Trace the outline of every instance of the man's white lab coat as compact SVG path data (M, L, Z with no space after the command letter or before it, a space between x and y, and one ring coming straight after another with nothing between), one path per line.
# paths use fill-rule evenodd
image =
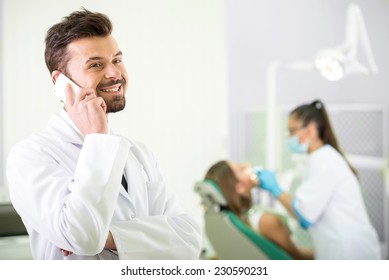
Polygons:
M77 130L64 111L59 115L54 115L43 132L32 136L14 147L8 158L7 171L11 200L15 208L23 220L29 234L33 259L198 259L201 242L199 225L183 209L175 196L169 193L158 170L156 160L144 146L117 135L107 134L89 134L84 138ZM112 233L117 250L103 250L109 231ZM128 194L121 184L123 173L128 183ZM74 253L67 257L62 256L61 248Z

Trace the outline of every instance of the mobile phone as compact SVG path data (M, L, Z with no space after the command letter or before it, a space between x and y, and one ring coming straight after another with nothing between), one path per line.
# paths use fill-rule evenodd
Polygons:
M66 76L64 74L60 73L57 78L56 82L55 82L53 90L53 94L59 98L64 104L66 100L65 96L65 92L66 84L70 84L74 95L75 94L78 92L78 89L81 88L70 79Z

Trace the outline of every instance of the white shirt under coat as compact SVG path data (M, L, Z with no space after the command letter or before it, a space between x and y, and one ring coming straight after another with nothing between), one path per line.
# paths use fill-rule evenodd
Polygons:
M118 135L106 134L90 134L83 137L64 111L60 114L54 115L43 132L34 135L14 147L8 158L7 171L11 201L21 217L29 234L33 259L198 259L201 245L200 228L194 219L190 217L174 195L167 190L154 157L144 146ZM112 234L118 250L105 250L104 247L109 230ZM120 185L124 173L128 183L128 192ZM59 248L67 250L74 253L65 258Z
M309 229L312 236L315 253L315 259L330 259L334 260L343 259L380 259L381 257L379 241L378 236L369 219L363 200L359 183L344 159L334 148L329 145L325 145L309 155L305 174L302 185L297 189L295 197L295 208L307 221L313 224Z

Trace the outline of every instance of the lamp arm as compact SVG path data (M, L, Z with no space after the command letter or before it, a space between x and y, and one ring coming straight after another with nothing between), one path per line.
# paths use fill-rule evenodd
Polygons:
M360 35L361 45L364 49L366 53L366 57L372 73L377 73L378 71L378 67L375 60L368 35L366 25L365 25L362 13L360 11L359 18L360 18L359 23Z
M360 42L362 47L365 52L368 64L372 73L377 73L378 69L373 54L364 19L361 8L355 4L349 4L347 12L346 32L345 37L345 42L337 48L347 54L347 57L351 60L356 57L358 44ZM361 69L358 65L357 67ZM368 68L362 67L366 69Z
M280 67L280 63L278 60L274 60L268 65L266 74L267 84L266 82L267 87L266 91L267 97L267 106L266 129L266 164L267 168L271 169L275 169L276 165L276 144L274 140L273 140L276 135L277 116L276 107L277 102L276 93L276 73Z
M266 132L266 167L270 169L275 169L277 164L277 148L276 141L274 141L274 137L277 137L278 118L277 109L277 75L280 69L286 69L296 71L314 71L315 69L313 62L301 61L286 62L282 62L278 60L274 60L269 63L267 68L266 77L266 91L267 103Z

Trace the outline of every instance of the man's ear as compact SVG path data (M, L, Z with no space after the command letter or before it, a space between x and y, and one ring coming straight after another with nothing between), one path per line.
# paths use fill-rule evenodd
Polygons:
M61 72L57 70L54 70L51 74L52 80L55 85L55 83L59 75L60 73L61 75Z

